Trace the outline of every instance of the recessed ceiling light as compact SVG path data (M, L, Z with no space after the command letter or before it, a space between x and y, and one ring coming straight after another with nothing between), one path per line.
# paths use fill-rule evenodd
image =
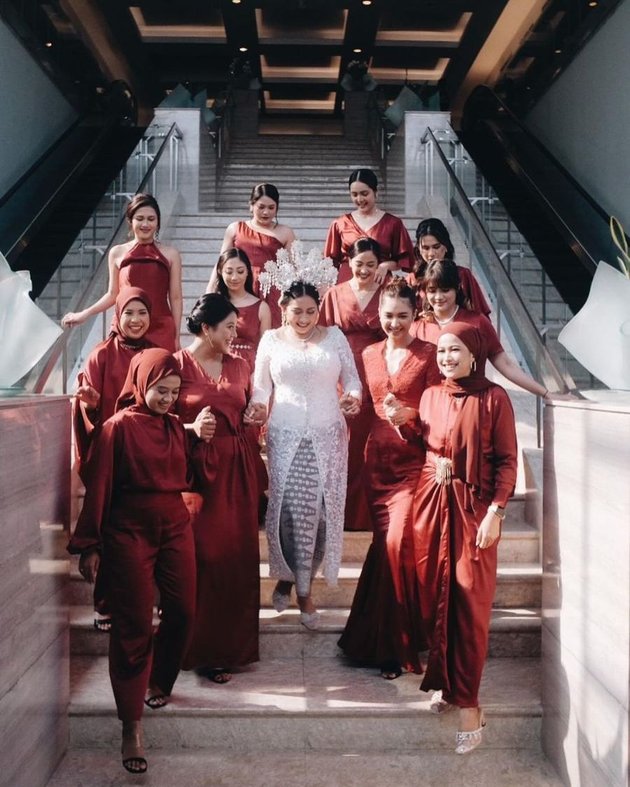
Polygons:
M47 41L45 44L45 45L47 48L51 48L53 45L52 41Z
M597 0L591 0L588 4L589 7L594 8L598 6L598 4Z
M240 48L239 46L239 51L242 52L246 52L248 51L248 47L242 46Z
M554 51L555 54L560 54L562 53L562 49L560 48L556 48Z
M353 51L353 53L357 54L362 53L362 49L360 48L354 48Z
M232 3L235 4L240 4L241 2L241 0L232 0Z
M365 6L369 6L372 4L372 0L362 0L362 4Z

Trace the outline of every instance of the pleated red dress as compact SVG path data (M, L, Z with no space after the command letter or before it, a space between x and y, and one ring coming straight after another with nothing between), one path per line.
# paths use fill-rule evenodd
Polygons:
M192 641L183 663L185 669L211 667L235 667L259 660L258 633L260 597L259 584L258 499L259 494L253 441L247 435L242 419L249 398L250 374L246 361L224 354L220 380L212 380L187 350L174 354L181 369L182 381L176 411L185 423L191 423L203 407L209 405L217 420L215 435L210 442L195 441L191 457L195 494L185 496L192 518L197 564L197 609Z
M374 411L365 376L362 354L365 347L382 339L384 334L380 326L378 310L380 289L376 290L370 300L362 311L349 281L330 288L323 297L320 310L320 325L337 325L345 335L352 351L363 389L363 396L360 414L348 421L349 433L348 476L344 529L348 531L364 531L372 529L366 494L367 479L364 470L365 461L364 457L365 446L374 416Z
M324 255L331 258L339 270L338 284L350 279L352 275L348 263L348 252L352 245L361 237L368 237L378 242L383 260L396 260L402 270L411 270L414 261L413 246L410 236L401 219L389 213L385 212L379 221L367 230L362 229L356 222L351 213L344 214L333 221L329 228L325 244Z
M429 638L430 647L427 667L421 687L425 691L442 690L444 700L460 707L477 707L479 686L487 652L489 624L496 583L498 541L483 551L475 546L478 527L492 501L505 506L514 489L517 469L517 448L513 410L507 393L500 387L491 383L483 390L473 392L450 390L446 382L424 392L420 406L420 425L426 449L426 460L421 472L413 503L413 538L421 617ZM440 483L436 468L443 456L453 461L451 483ZM462 437L465 423L472 413L477 420L467 439Z
M109 671L119 718L123 721L138 721L142 717L144 697L149 684L157 686L166 695L170 694L189 640L194 618L195 588L195 568L194 545L189 515L181 495L188 488L186 436L179 419L171 414L161 415L150 410L144 402L146 391L164 377L179 372L174 358L164 350L153 348L137 355L131 362L126 387L136 402L107 420L93 441L88 460L89 482L83 507L68 547L70 553L80 553L99 548L107 565L109 583L108 597L112 618L109 654ZM163 614L157 633L153 632L153 609L156 583L158 587Z
M258 282L259 275L264 270L264 266L267 261L276 259L276 255L279 249L283 248L283 244L275 237L252 229L246 222L242 221L237 224L233 243L234 247L245 252L251 264L254 282L254 291L256 295L267 302L271 311L273 328L281 327L282 321L281 310L278 303L280 295L279 291L273 287L267 296L261 293Z
M155 243L144 244L136 243L120 262L119 271L119 289L130 286L142 288L148 295L152 303L151 324L145 338L156 346L174 352L175 348L176 328L168 300L170 285L170 262L161 252Z
M407 350L407 355L395 375L388 372L384 354L386 341L371 345L363 353L365 372L376 414L366 447L366 471L368 499L374 531L373 537L358 584L348 621L339 645L349 657L359 662L380 666L395 664L415 672L421 671L418 652L426 647L417 612L418 606L411 524L411 505L423 458L423 452L418 441L405 441L385 416L383 401L392 392L403 405L417 409L422 392L440 379L435 360L435 347L414 338Z

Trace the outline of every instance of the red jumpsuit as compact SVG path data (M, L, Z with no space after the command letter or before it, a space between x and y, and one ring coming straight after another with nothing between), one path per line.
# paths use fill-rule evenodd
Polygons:
M168 414L159 416L144 404L145 391L165 376L179 373L174 357L160 349L149 349L136 356L131 363L127 380L133 384L137 403L117 413L104 424L92 446L88 463L89 479L84 505L68 549L73 554L100 548L107 563L110 586L108 596L112 617L109 656L110 675L119 717L124 722L139 721L142 715L144 698L149 683L169 695L175 682L190 635L194 616L195 588L194 543L187 510L181 495L187 488L186 436L178 417ZM155 636L153 630L154 582L159 589L163 616Z
M381 249L381 259L386 260L396 260L402 270L411 270L414 261L413 246L410 236L401 219L389 213L385 212L379 221L367 230L363 230L356 222L351 213L344 214L333 221L329 228L323 255L331 258L339 270L338 284L351 279L351 273L348 263L348 252L352 245L361 237L368 237L378 242Z
M229 668L258 661L259 586L258 479L254 443L247 433L250 428L243 425L243 414L249 400L250 374L246 361L224 354L220 380L211 379L188 351L182 350L175 355L181 369L182 383L176 409L184 422L191 422L203 407L209 405L217 420L215 435L209 443L197 440L191 455L195 494L185 496L191 511L197 562L197 610L192 640L183 664L184 668L223 667Z
M366 447L366 474L368 497L374 533L357 588L347 624L339 644L346 654L357 661L379 666L394 664L415 672L422 671L417 652L427 648L417 621L417 602L411 523L411 505L424 454L418 442L406 442L385 415L383 401L390 392L405 406L417 409L423 390L439 381L434 346L416 339L409 345L405 359L395 375L388 372L384 355L386 341L380 342L365 348L363 355L366 376L376 413Z
M362 385L363 395L360 414L348 421L349 432L348 481L345 512L345 531L372 530L366 495L367 481L364 470L364 461L365 446L374 416L374 411L365 377L362 355L363 350L369 345L380 340L383 336L378 313L380 289L376 290L368 303L361 309L349 281L330 288L323 297L320 310L320 324L325 325L337 325L345 335L350 345Z

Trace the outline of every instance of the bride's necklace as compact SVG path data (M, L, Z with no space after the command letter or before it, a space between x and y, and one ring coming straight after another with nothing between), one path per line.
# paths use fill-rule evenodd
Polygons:
M297 341L304 346L309 342L318 331L319 327L318 325L315 325L307 335L303 337L298 335L292 327L291 330L291 336Z
M443 319L439 319L434 315L435 320L438 324L441 327L453 321L459 310L459 305L457 305L452 315L447 318Z

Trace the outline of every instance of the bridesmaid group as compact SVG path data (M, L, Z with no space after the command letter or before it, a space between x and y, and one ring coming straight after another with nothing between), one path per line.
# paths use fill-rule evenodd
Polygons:
M389 681L406 671L422 674L432 713L459 707L456 753L465 754L480 744L485 721L477 696L486 653L501 522L517 476L514 416L506 392L485 378L486 359L516 385L543 397L550 393L521 370L505 352L490 321L485 295L468 269L456 265L448 231L439 219L424 219L417 228L415 247L402 221L378 207L378 180L372 169L352 172L348 184L354 210L331 222L321 272L272 264L280 250L302 250L291 228L278 222L279 190L266 182L253 187L248 220L229 224L206 291L185 321L193 342L181 350L179 331L182 313L181 258L177 250L157 242L161 210L152 195L137 194L126 210L131 240L110 249L108 292L89 308L62 318L69 327L115 305L110 336L90 354L79 377L74 406L76 465L87 495L68 549L80 555L81 575L94 583L95 628L110 632L110 676L122 729L122 763L133 774L147 771L142 732L142 706L157 710L167 705L179 669L191 669L216 684L227 684L236 670L259 660L259 523L265 510L271 576L278 580L271 601L278 613L288 609L294 587L303 627L316 631L321 620L311 590L319 568L330 585L338 580L344 529L372 531L372 538L340 647L353 664L374 666ZM338 283L329 288L329 265L338 270ZM159 623L153 621L156 586L159 594Z

